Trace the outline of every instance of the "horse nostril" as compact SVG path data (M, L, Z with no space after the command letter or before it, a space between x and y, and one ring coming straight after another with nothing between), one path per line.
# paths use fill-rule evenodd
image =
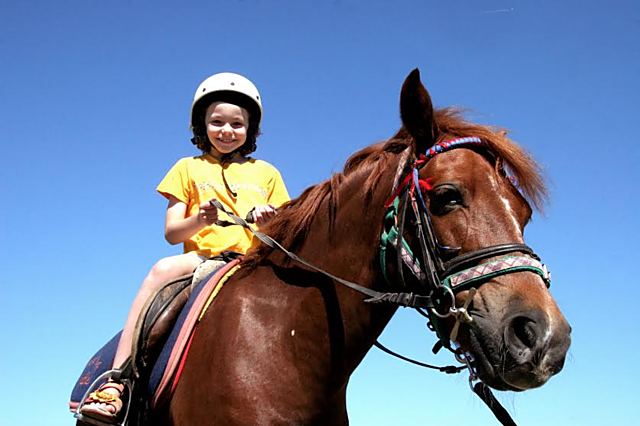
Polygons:
M511 315L503 319L504 327L502 331L503 343L501 354L500 365L505 372L503 376L506 382L519 389L525 389L540 386L552 376L561 370L564 363L566 353L571 340L568 332L569 326L562 317L556 318L547 316L546 311L531 309L520 309ZM551 322L550 318L556 320Z
M543 320L536 320L534 315L520 315L514 317L508 322L504 332L505 343L509 353L513 357L516 362L521 363L532 362L543 344L543 339L546 322Z
M514 334L514 337L526 347L532 350L536 345L538 336L536 329L536 323L532 319L525 317L516 317L512 322L511 326Z

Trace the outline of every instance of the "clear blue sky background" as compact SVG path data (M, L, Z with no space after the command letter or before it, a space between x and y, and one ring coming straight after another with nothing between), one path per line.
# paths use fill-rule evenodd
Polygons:
M551 290L573 326L573 343L564 371L539 390L498 396L521 425L568 425L637 424L640 395L637 384L638 324L638 238L637 223L640 150L636 141L640 98L640 4L636 1L518 1L238 0L196 2L140 1L4 1L0 5L0 191L0 338L0 426L73 424L66 407L69 392L88 358L121 326L142 277L157 258L180 252L163 241L164 201L153 188L177 158L198 153L189 141L187 122L191 96L199 82L213 72L234 71L248 75L261 89L266 109L257 156L278 166L294 196L340 169L350 152L392 135L399 126L398 97L401 83L410 70L418 66L437 106L457 105L467 107L472 120L503 126L540 161L549 180L552 197L544 215L538 215L527 231L527 241L538 250L555 275ZM492 415L468 389L465 377L446 376L402 363L373 349L353 376L347 397L353 425L495 425ZM429 355L435 337L426 331L422 318L409 311L399 311L380 340L407 355L448 364L450 357Z

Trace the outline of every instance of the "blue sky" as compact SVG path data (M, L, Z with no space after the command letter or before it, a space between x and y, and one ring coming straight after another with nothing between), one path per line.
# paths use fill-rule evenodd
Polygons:
M639 289L637 285L638 247L637 215L640 150L636 133L640 99L640 3L632 1L414 1L342 0L166 2L5 1L0 4L0 189L0 331L5 348L0 352L0 426L73 424L65 402L87 359L120 328L142 277L157 258L180 252L165 242L162 235L165 202L153 189L176 159L197 153L189 141L187 122L192 93L200 80L220 70L247 74L261 89L265 109L263 132L256 155L278 166L293 196L339 169L351 152L392 135L399 128L398 97L403 78L417 66L437 106L457 105L467 108L469 119L504 127L541 162L551 187L551 202L526 230L527 242L540 253L553 272L552 292L573 327L573 342L564 371L541 389L519 394L498 395L519 424L632 424L639 399L633 358L640 350L637 338ZM468 389L466 378L445 376L403 363L373 349L352 378L347 399L353 425L496 424L491 414ZM399 310L380 340L407 355L449 364L448 355L429 355L434 339L418 315Z

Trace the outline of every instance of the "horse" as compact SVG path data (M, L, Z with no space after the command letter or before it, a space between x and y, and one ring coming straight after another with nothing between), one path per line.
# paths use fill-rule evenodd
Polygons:
M343 171L310 188L282 208L262 231L298 257L292 258L272 244L256 243L203 317L193 338L179 383L167 404L153 414L155 425L260 425L283 424L308 425L347 425L346 389L352 374L400 306L414 306L427 311L443 345L453 351L483 383L497 390L523 391L541 386L562 369L570 341L570 327L547 288L549 276L532 249L524 245L523 232L535 208L540 208L548 195L538 166L531 156L499 129L466 121L454 108L435 109L416 68L405 78L400 95L401 128L394 136L355 153L346 162ZM391 221L397 232L383 246L381 236ZM475 275L458 288L450 283L462 275ZM497 266L502 262L516 262L516 266ZM480 273L478 268L491 269L492 273Z

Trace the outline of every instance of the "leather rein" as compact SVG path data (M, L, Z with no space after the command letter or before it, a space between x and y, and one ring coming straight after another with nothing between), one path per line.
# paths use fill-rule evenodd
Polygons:
M383 274L389 283L386 259L394 254L401 286L408 288L403 271L408 270L417 280L420 288L418 292L379 292L350 281L345 280L317 267L288 250L268 235L254 229L247 221L229 211L217 200L211 200L212 204L229 216L234 223L248 229L263 243L272 248L277 249L293 260L351 289L367 296L366 303L385 303L414 308L429 319L429 327L440 339L434 347L434 354L443 346L452 351L462 367L450 366L438 367L412 360L390 350L376 341L374 345L384 351L409 362L448 373L456 373L466 368L470 372L469 383L471 388L488 406L503 425L516 425L513 420L492 394L490 389L479 378L473 366L473 356L459 347L455 341L461 324L474 321L467 310L477 288L496 276L523 271L532 272L540 276L548 287L550 283L550 274L533 250L525 244L511 243L492 246L459 255L460 249L443 246L438 242L422 192L430 186L419 178L419 171L430 159L443 152L458 148L487 149L484 143L479 137L464 137L434 144L425 154L411 161L408 155L403 156L398 166L391 196L385 205L387 211L380 241L380 260ZM412 211L415 222L415 235L419 245L420 257L414 256L411 245L404 238L407 211ZM455 295L464 290L469 290L466 300L460 308L455 306ZM452 316L456 321L451 331L447 336L442 319Z

